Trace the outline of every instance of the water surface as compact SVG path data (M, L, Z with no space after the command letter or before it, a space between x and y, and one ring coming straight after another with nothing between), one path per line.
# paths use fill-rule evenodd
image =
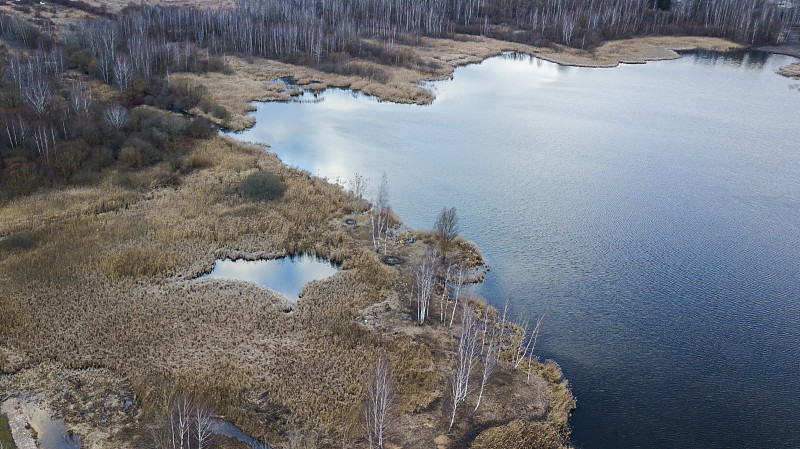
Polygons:
M773 73L793 58L748 52L727 57L697 52L676 60L601 69L563 67L533 58L501 57L457 70L453 81L432 83L437 99L431 106L391 105L349 91L327 90L317 103L266 103L258 106L256 127L236 136L241 139L267 142L284 161L331 179L349 179L357 171L378 184L382 171L388 174L391 205L408 225L431 228L441 207L457 206L464 236L478 244L492 270L477 291L496 304L512 294L520 313L547 313L539 355L559 361L579 401L573 422L575 446L591 448L753 448L800 448L800 177L800 94L793 81Z
M336 273L337 268L329 262L310 255L289 256L277 259L251 261L243 260L220 259L216 260L210 273L201 277L233 279L256 283L274 290L293 302L297 300L304 285L310 281L324 279Z

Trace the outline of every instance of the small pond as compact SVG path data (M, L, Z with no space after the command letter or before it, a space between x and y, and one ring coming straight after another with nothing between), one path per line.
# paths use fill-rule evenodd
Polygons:
M63 419L54 418L49 410L38 405L33 400L20 398L19 402L29 423L35 432L35 437L38 443L38 447L42 449L80 449L82 445L81 442L81 436L66 429Z
M214 434L221 435L229 437L245 443L252 449L269 449L268 445L253 438L231 423L220 419L214 419L215 427Z
M299 294L305 284L311 281L324 279L336 273L338 268L329 261L306 254L293 256L288 256L278 259L252 261L242 260L220 259L216 260L210 273L200 277L232 279L256 283L274 290L293 302L299 300Z

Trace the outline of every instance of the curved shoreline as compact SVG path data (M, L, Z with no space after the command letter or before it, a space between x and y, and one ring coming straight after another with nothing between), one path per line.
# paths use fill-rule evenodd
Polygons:
M456 68L478 63L507 51L515 51L565 66L600 68L612 68L622 64L640 64L652 61L675 59L679 57L677 51L698 50L725 51L745 48L731 41L719 38L658 36L609 41L590 52L561 46L554 48L536 47L483 37L461 36L457 39L421 38L419 45L395 45L401 50L412 54L417 66L413 68L390 66L354 59L347 65L381 74L373 78L324 72L320 70L266 59L228 57L229 63L234 73L229 75L217 73L197 74L182 74L173 76L204 87L214 101L226 107L231 113L231 118L227 120L216 118L199 110L191 111L234 131L243 130L254 125L255 119L248 114L254 110L253 101L287 101L302 92L297 89L273 81L279 78L292 77L301 88L317 91L332 87L352 89L385 101L409 104L430 104L435 96L419 83L451 78Z

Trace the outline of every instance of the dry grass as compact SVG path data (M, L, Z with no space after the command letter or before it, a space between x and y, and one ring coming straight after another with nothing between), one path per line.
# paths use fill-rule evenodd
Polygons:
M358 226L345 226L344 219L351 201L341 188L283 165L273 154L226 138L200 142L190 156L198 168L177 186L142 193L109 186L37 194L0 206L0 235L17 236L22 244L0 245L0 370L36 379L45 370L82 370L102 367L129 380L145 420L161 412L172 395L188 390L201 396L248 433L279 443L292 431L313 429L321 435L324 447L349 445L359 436L358 413L362 398L361 375L382 348L390 353L395 369L399 407L406 421L424 426L428 430L397 435L397 441L413 447L426 447L442 430L440 403L454 343L452 332L443 326L419 327L402 318L412 311L407 300L413 263L425 250L424 240L411 244L391 241L389 250L409 261L398 268L384 266L371 250L363 215ZM342 269L331 278L307 284L293 310L282 297L266 288L236 281L190 279L209 269L215 257L273 257L295 252L310 252L342 262ZM559 389L567 391L559 375L544 367L534 386L521 388L519 376L504 376L473 422L497 423L497 416L560 419L565 427L571 403L557 400ZM236 187L248 174L264 169L280 175L288 187L281 200L254 203L240 196ZM141 429L141 420L104 435L92 434L99 447L116 447L121 438L129 442ZM61 403L68 424L86 433L103 424ZM456 248L461 255L480 264L481 258L475 246L460 240ZM512 397L520 398L511 409L505 403ZM551 404L526 411L530 403Z
M327 438L353 438L337 434L352 427L362 397L360 374L381 348L386 348L397 361L401 402L406 409L425 408L440 385L429 350L405 337L393 337L370 330L357 322L358 311L388 295L396 273L380 263L375 254L359 249L342 230L342 211L350 200L340 188L288 167L262 149L221 138L201 143L191 156L207 167L185 177L180 187L160 189L144 194L108 186L37 194L0 207L0 234L30 233L32 245L1 249L0 260L0 329L4 358L1 370L12 372L52 360L69 369L103 366L134 380L134 389L146 411L158 408L162 380L173 390L190 390L204 396L223 413L256 436L265 430L273 442L282 438L289 422L322 430ZM279 256L290 252L311 252L345 262L339 274L307 286L293 314L286 314L287 303L270 290L245 283L215 280L187 280L208 269L216 256ZM239 196L235 188L245 176L259 169L281 174L288 187L282 200L257 204Z
M648 61L675 59L679 57L677 51L698 49L720 51L728 51L740 48L742 46L725 39L709 37L675 36L655 36L612 41L606 42L592 52L583 51L560 46L557 51L543 52L534 54L543 59L563 65L587 67L614 67L622 63L644 63Z
M786 66L780 67L777 73L783 76L792 78L796 79L800 79L800 63L794 63Z

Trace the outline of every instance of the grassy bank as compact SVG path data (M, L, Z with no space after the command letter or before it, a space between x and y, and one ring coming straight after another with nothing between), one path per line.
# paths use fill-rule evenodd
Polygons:
M0 448L5 449L15 449L16 447L14 443L9 425L8 419L2 414L0 414Z

